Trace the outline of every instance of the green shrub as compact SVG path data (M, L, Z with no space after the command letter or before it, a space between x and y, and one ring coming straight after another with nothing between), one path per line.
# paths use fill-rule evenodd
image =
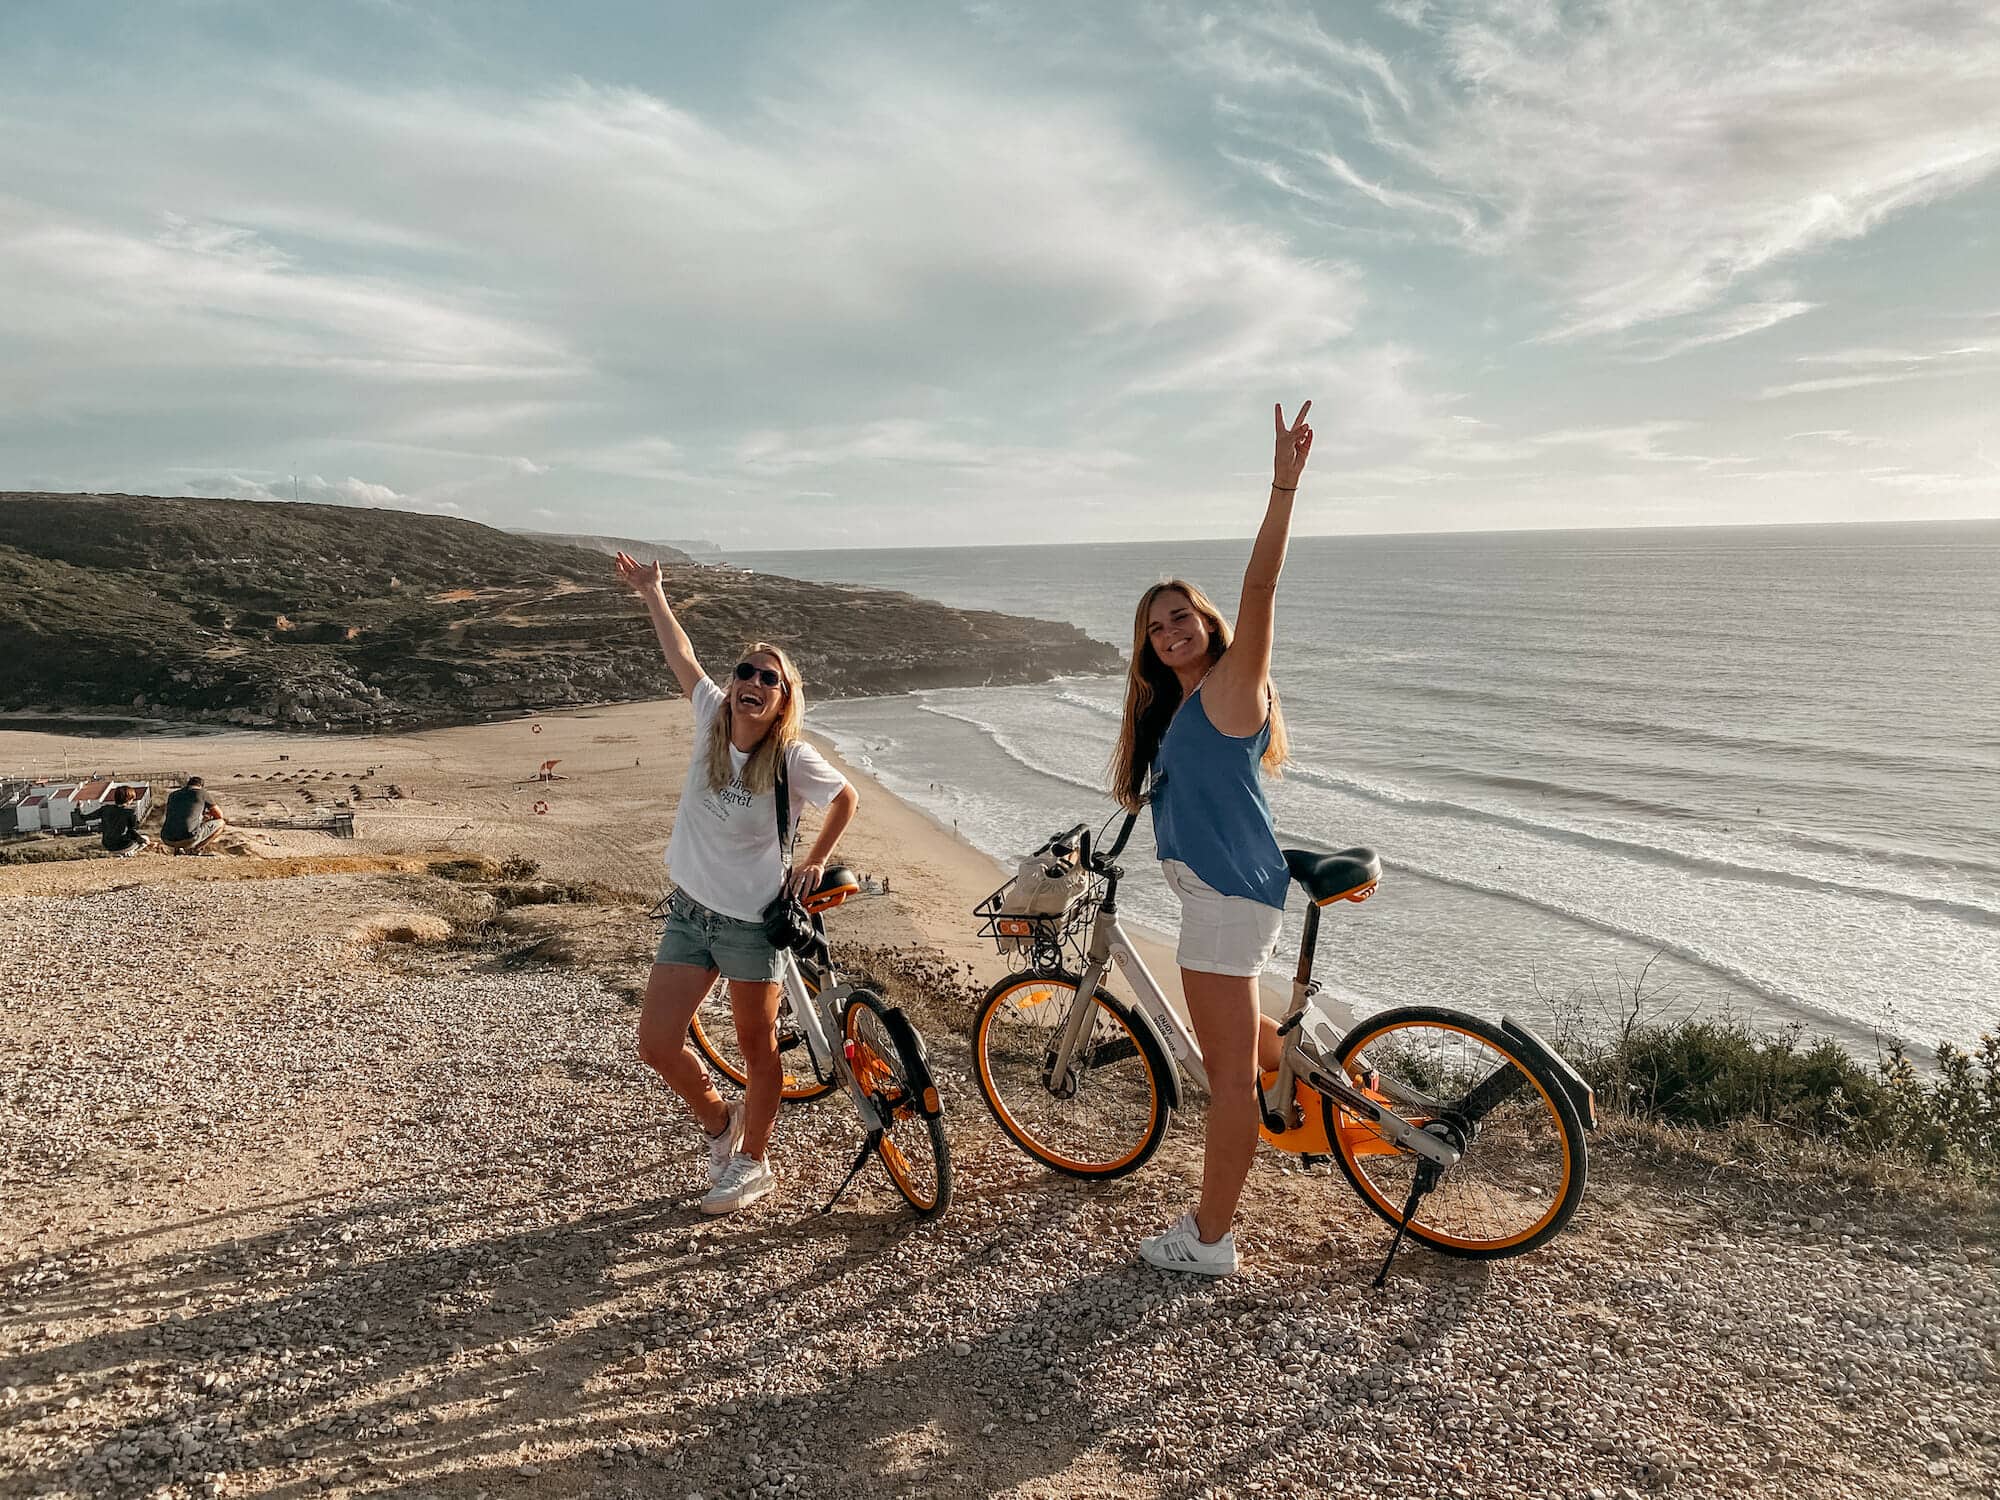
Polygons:
M1629 1026L1595 1043L1570 1035L1563 1050L1591 1083L1605 1111L1672 1125L1721 1130L1750 1121L1850 1150L1887 1152L1985 1181L2000 1180L2000 1035L1987 1035L1972 1053L1940 1043L1935 1076L1926 1076L1897 1044L1871 1068L1832 1038L1805 1039L1800 1025L1761 1035L1741 1022L1684 1018Z

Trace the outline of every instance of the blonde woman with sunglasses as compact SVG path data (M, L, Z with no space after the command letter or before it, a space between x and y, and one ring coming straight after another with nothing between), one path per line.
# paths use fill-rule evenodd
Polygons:
M779 952L764 934L764 913L782 892L811 892L859 803L854 787L799 733L805 704L799 672L784 651L769 644L753 643L720 687L708 677L666 598L662 569L619 552L616 571L647 608L667 662L694 709L693 751L666 856L676 886L665 930L649 977L637 1033L640 1055L686 1103L706 1132L710 1187L700 1206L708 1214L730 1213L771 1193L778 1180L765 1158L783 1087L775 1027L779 1003ZM689 1038L690 1020L719 973L725 980L749 1083L739 1103L725 1105ZM787 874L778 832L776 786L781 763L789 789L789 827L797 828L802 803L821 807L827 814L811 849Z

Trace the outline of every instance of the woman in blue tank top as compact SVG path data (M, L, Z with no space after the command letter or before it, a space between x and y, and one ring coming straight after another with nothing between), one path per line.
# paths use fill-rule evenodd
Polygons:
M1111 766L1114 796L1130 810L1152 802L1156 842L1166 880L1183 905L1177 963L1211 1088L1201 1200L1196 1210L1140 1246L1143 1258L1162 1268L1224 1276L1238 1266L1230 1227L1257 1143L1255 1073L1278 1064L1276 1026L1259 1012L1258 975L1275 950L1289 878L1261 782L1287 759L1285 730L1269 675L1275 600L1296 493L1312 442L1308 400L1289 427L1277 407L1274 473L1268 507L1247 568L1235 631L1198 587L1177 578L1151 587L1138 604L1123 723Z

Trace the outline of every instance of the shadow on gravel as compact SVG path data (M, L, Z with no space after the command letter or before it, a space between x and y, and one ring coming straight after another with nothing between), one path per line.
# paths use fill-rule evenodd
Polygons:
M66 1479L85 1493L122 1493L216 1472L257 1477L260 1494L317 1494L329 1482L373 1490L400 1478L441 1496L478 1477L532 1489L523 1461L549 1476L642 1458L692 1472L740 1465L744 1406L706 1398L710 1373L797 1369L802 1348L817 1390L789 1398L798 1422L839 1421L865 1434L816 1459L872 1472L868 1449L927 1421L974 1447L981 1427L941 1393L954 1369L948 1355L846 1358L842 1350L874 1346L864 1335L916 1298L949 1299L954 1277L1009 1261L1029 1248L1027 1225L982 1243L943 1245L901 1209L814 1211L836 1172L828 1159L800 1177L780 1217L705 1220L693 1207L692 1164L676 1159L582 1180L548 1160L530 1165L552 1184L543 1194L523 1194L518 1177L483 1203L424 1188L418 1176L367 1202L337 1193L267 1203L92 1242L8 1268L22 1312L10 1335L42 1320L115 1317L122 1327L16 1354L6 1382L55 1393L9 1412L37 1426L53 1461L17 1476L31 1489ZM773 1315L762 1328L704 1310L689 1288L750 1287ZM143 1246L287 1213L289 1222L191 1249ZM478 1165L497 1177L524 1166L517 1152ZM885 1266L907 1248L924 1263ZM613 1208L581 1209L608 1196L627 1200ZM902 1346L936 1339L912 1329Z
M421 1174L378 1185L375 1199L328 1194L215 1214L78 1248L59 1282L20 1286L35 1262L16 1262L12 1296L33 1301L25 1320L115 1315L125 1326L13 1357L6 1381L56 1392L9 1413L37 1424L61 1459L0 1484L4 1496L67 1481L85 1493L126 1494L222 1471L279 1498L329 1489L467 1498L479 1490L567 1497L609 1480L613 1493L743 1493L778 1474L795 1475L790 1492L981 1494L1089 1466L1100 1479L1141 1472L1173 1494L1193 1484L1145 1371L1183 1369L1198 1350L1234 1392L1206 1413L1201 1482L1245 1486L1285 1443L1344 1415L1319 1392L1286 1387L1280 1361L1247 1410L1231 1341L1270 1324L1274 1298L1347 1297L1367 1305L1376 1236L1342 1231L1318 1261L1238 1283L1186 1285L1129 1261L1102 1238L1104 1215L1148 1200L1137 1188L1086 1189L974 1153L974 1188L938 1229L919 1226L874 1183L871 1200L816 1212L845 1163L844 1152L798 1139L799 1167L782 1205L733 1219L705 1220L692 1205L697 1165L679 1156L585 1177L559 1153L501 1152L454 1170L491 1183L479 1202L429 1186ZM1386 1393L1480 1307L1489 1272L1426 1256L1411 1288L1380 1300L1387 1325L1316 1354L1346 1361ZM104 1253L281 1212L295 1215L282 1226L106 1266ZM597 1138L611 1152L657 1140L651 1128Z
M57 1288L34 1292L30 1315L53 1318L118 1307L121 1315L161 1318L19 1356L8 1366L10 1384L60 1379L63 1395L104 1400L125 1425L65 1444L93 1489L161 1482L175 1456L189 1472L284 1469L312 1456L385 1468L446 1442L466 1460L515 1441L504 1410L470 1424L478 1440L463 1442L466 1418L420 1424L420 1409L467 1400L525 1378L539 1360L606 1357L621 1330L592 1316L623 1293L608 1270L633 1241L696 1217L681 1202L654 1198L568 1220L557 1211L563 1196L598 1193L667 1175L661 1167L643 1167L555 1192L534 1209L551 1221L495 1234L479 1232L496 1209L413 1193L356 1204L329 1199L279 1229L70 1276ZM226 1297L228 1306L181 1315L165 1309ZM214 1215L154 1232L180 1231L236 1215ZM64 1257L70 1266L90 1257L85 1247ZM282 1480L264 1492L290 1492Z

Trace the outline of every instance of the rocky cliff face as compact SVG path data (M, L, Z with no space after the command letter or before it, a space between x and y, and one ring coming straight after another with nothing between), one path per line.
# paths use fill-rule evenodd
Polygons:
M676 691L644 614L598 552L449 518L343 507L113 495L0 494L0 709L118 712L255 725L349 728L417 727L494 713L666 696ZM668 593L705 663L721 671L750 639L767 639L792 652L815 696L855 696L925 687L1027 682L1118 667L1116 651L1067 625L951 608L900 593L799 581L690 564L668 568Z

